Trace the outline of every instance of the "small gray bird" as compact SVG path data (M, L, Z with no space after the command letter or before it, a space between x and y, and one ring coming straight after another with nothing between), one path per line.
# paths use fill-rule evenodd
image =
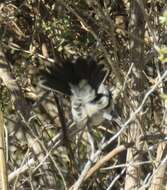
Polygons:
M53 66L48 66L46 70L44 70L40 73L41 77L40 86L46 89L63 93L64 94L70 96L71 104L71 110L74 121L78 124L86 124L88 121L90 125L98 125L103 122L106 117L107 119L111 110L111 93L104 84L103 84L107 77L109 72L105 68L103 64L99 64L94 60L90 58L78 58L74 61L67 60L60 64L56 64Z

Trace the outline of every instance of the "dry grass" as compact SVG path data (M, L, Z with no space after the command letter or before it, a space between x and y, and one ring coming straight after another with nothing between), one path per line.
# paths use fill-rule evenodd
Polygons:
M3 156L7 154L6 162L8 175L8 185L5 179L4 184L13 190L55 189L86 190L97 190L108 189L119 190L123 189L128 190L164 190L167 185L167 146L166 142L167 130L167 107L165 95L167 88L166 81L167 77L166 62L160 61L158 57L157 49L166 44L166 26L161 24L159 18L163 13L166 1L152 0L146 2L137 0L133 1L126 0L108 1L82 1L78 0L36 1L27 0L23 1L8 0L0 4L0 39L0 76L2 80L0 86L0 103L7 132L5 134L6 152ZM43 91L38 85L38 71L48 64L54 64L66 57L90 55L100 59L110 69L111 73L106 83L111 89L113 93L112 103L116 105L114 112L119 114L119 118L113 117L113 122L106 122L99 126L90 128L75 126L72 122L68 97ZM2 177L4 164L1 156L1 182L6 176ZM5 138L1 129L1 138ZM60 108L56 109L59 102Z

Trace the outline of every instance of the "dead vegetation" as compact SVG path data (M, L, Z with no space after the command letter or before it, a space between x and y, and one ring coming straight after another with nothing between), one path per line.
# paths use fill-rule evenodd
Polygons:
M5 124L1 131L0 143L3 148L0 154L1 185L3 189L21 190L48 189L75 190L79 189L88 190L122 190L165 190L167 178L167 146L166 142L167 130L167 88L166 84L167 76L166 58L167 52L166 46L167 28L165 21L165 16L160 18L165 10L166 2L162 0L136 0L132 1L126 0L83 0L47 0L7 0L0 4L0 76L1 80L0 87L0 104ZM100 126L89 128L80 128L72 124L69 101L67 97L42 90L38 85L38 71L48 64L55 64L64 58L74 56L84 56L90 55L103 61L111 72L106 82L113 92L113 104L115 104L115 112L119 113L119 124L115 121L107 122ZM4 154L6 158L6 162L8 177L8 185L6 179ZM6 133L3 140L3 129Z

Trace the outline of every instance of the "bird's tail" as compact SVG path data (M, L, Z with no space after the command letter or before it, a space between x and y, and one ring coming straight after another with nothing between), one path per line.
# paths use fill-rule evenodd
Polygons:
M74 61L68 60L64 61L61 65L59 64L55 64L51 66L48 66L44 71L43 69L40 73L40 85L45 88L63 93L63 94L71 96L74 93L75 89L74 87L80 88L80 85L86 81L90 86L93 89L97 92L100 85L105 79L109 72L105 69L104 64L100 64L91 58L79 58Z

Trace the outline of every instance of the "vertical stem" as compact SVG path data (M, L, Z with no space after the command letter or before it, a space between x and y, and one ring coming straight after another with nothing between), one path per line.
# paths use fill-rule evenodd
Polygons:
M133 74L131 90L133 95L131 98L131 102L134 108L130 110L130 114L134 112L138 107L141 100L140 98L136 98L137 96L141 98L141 93L144 89L144 78L143 74L144 62L143 58L144 56L144 43L145 23L143 11L140 6L140 4L142 0L133 0L135 1L131 1L131 10L130 31L132 35L132 36L136 36L136 38L131 39L131 47L130 45L131 51L131 62L135 65L132 69L132 74ZM141 158L141 155L136 151L140 149L141 149L142 144L139 140L139 136L141 135L141 130L144 124L144 122L141 115L136 120L132 122L130 128L129 127L128 138L129 142L134 141L135 143L134 148L129 148L127 152L127 156L126 160L127 164L131 162L140 162ZM130 190L135 189L139 187L140 179L140 166L134 166L130 165L127 169L126 173L125 186L125 190ZM133 96L137 95L136 97Z
M5 155L5 150L4 135L4 126L3 115L1 111L0 112L0 189L3 190L7 190L8 188L7 172L6 162Z

